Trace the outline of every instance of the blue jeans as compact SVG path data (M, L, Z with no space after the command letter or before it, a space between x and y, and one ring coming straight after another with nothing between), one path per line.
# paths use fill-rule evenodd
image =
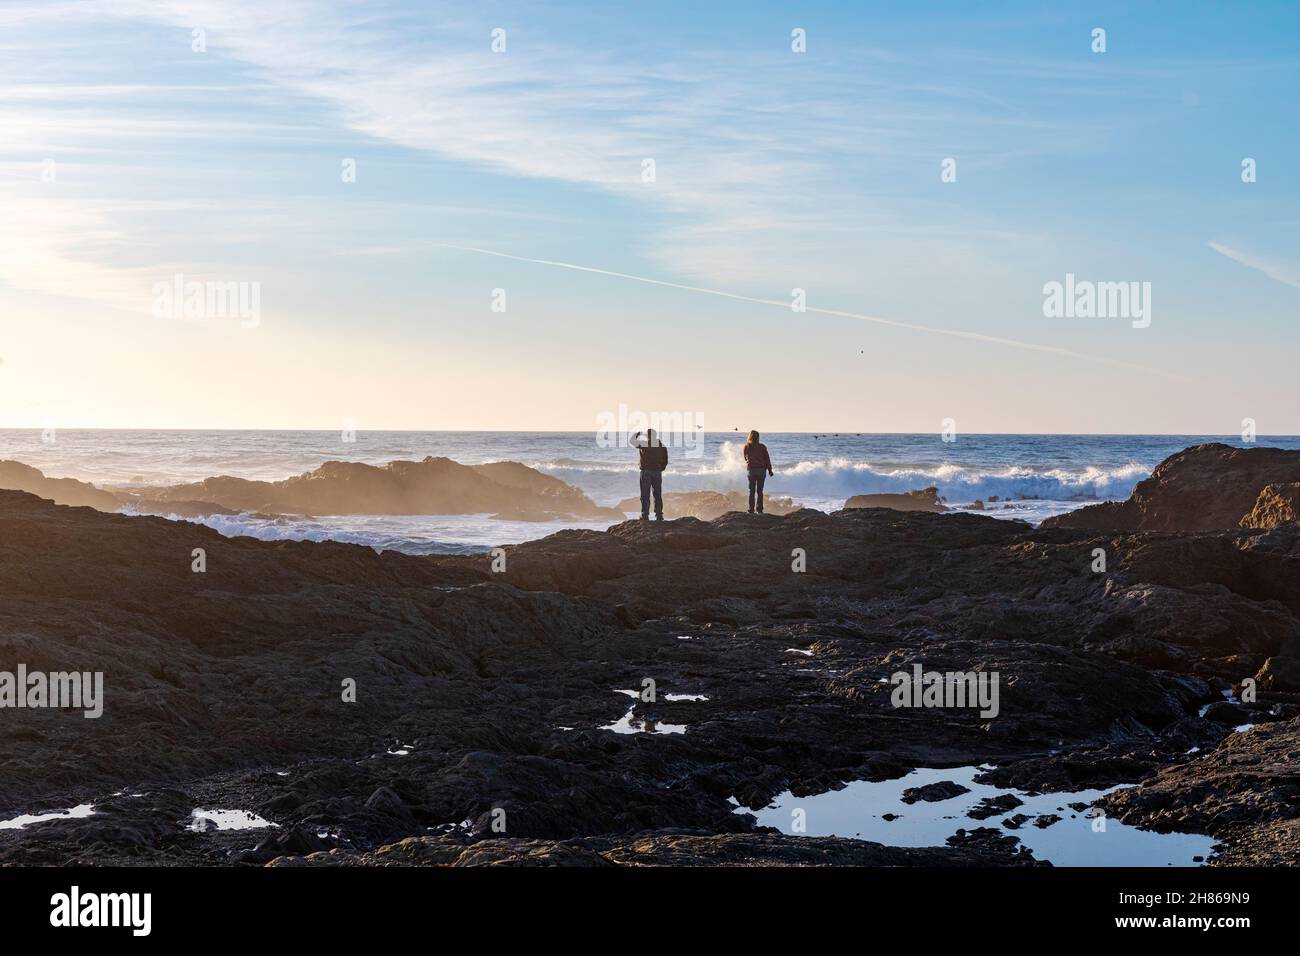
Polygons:
M663 513L662 492L662 472L642 470L640 474L640 486L641 508L642 517L648 517L651 493L653 491L656 516L661 518Z
M763 490L766 477L766 470L762 468L749 468L748 473L749 497L749 512L755 511L755 502L757 493L757 513L763 513Z

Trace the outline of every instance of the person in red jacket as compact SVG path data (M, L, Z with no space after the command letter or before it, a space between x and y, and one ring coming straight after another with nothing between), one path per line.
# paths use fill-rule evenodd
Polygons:
M749 497L749 513L754 513L757 500L757 513L763 514L763 490L766 476L774 476L774 473L767 447L759 441L759 433L751 429L743 451L748 471Z

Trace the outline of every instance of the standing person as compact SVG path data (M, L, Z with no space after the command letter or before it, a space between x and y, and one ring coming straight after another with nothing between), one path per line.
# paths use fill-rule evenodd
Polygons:
M638 446L640 475L641 520L647 521L649 517L650 498L652 490L657 521L663 521L662 484L662 474L668 463L667 448L663 446L654 430L648 428L644 441L639 432L634 435L632 441Z
M748 472L749 496L749 513L754 514L757 499L757 513L763 514L763 490L766 477L774 474L769 454L765 445L761 443L759 433L755 430L751 430L743 450Z

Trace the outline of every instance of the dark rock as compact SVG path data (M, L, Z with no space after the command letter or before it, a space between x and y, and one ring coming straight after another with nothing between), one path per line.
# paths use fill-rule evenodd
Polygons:
M694 491L690 492L668 492L663 495L664 513L666 519L689 517L707 521L715 519L729 512L748 512L748 493L740 491L721 492L713 491ZM766 514L783 515L797 510L798 506L791 498L764 495L764 508ZM640 511L640 496L622 499L616 506L617 511L631 513Z
M381 467L355 462L328 461L312 472L276 482L257 481L227 476L212 477L196 483L132 491L131 500L139 511L164 511L173 502L214 505L242 512L321 515L354 514L442 514L495 513L518 520L547 520L555 515L585 519L623 520L623 512L595 505L581 490L514 461L469 466L444 458L427 457L421 461L395 461Z
M1257 687L1263 690L1293 693L1300 692L1300 658L1276 655L1267 660L1255 676Z
M1235 726L1247 723L1270 719L1266 709L1253 707L1226 701L1217 701L1209 704L1204 715L1205 719L1227 726Z
M1262 491L1269 485L1300 482L1300 452L1267 447L1237 448L1216 442L1190 447L1171 456L1155 468L1151 477L1138 483L1128 501L1097 504L1049 518L1042 523L1043 528L1075 528L1095 530L1203 531L1236 529L1247 515L1253 513Z
M984 820L999 815L1022 805L1023 801L1012 794L1002 794L995 797L987 797L982 799L976 807L967 812L967 817L978 820Z
M871 508L885 508L902 511L944 512L948 510L936 487L932 486L924 489L915 490L900 494L894 493L884 493L857 495L849 498L844 505L844 509Z
M951 781L943 781L925 785L920 787L908 788L903 791L901 799L903 803L912 804L920 801L933 802L949 799L971 791L968 788Z
M101 511L112 512L117 510L120 503L115 496L91 484L68 478L49 478L37 469L17 461L0 460L0 488L27 492L62 505L90 507Z
M702 834L679 831L659 831L626 838L587 838L559 841L511 838L496 838L468 844L448 836L417 836L367 852L337 849L308 855L275 858L270 866L364 866L387 865L430 866L575 866L579 867L638 866L924 866L1018 866L1043 865L1017 846L1015 838L994 838L981 833L947 847L922 848L892 847L866 841L836 837L795 837L772 833L736 834Z
M1099 801L1108 815L1126 823L1163 832L1204 833L1220 839L1225 843L1212 862L1217 865L1286 866L1300 865L1300 842L1295 808L1300 796L1300 786L1295 769L1300 758L1300 719L1259 725L1249 732L1228 735L1221 745L1192 762L1163 768L1139 787L1118 790Z

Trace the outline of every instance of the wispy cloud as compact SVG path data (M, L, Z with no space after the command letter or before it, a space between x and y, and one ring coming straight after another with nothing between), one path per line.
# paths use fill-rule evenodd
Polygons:
M1295 263L1243 252L1211 240L1207 245L1216 252L1248 268L1262 273L1269 278L1288 286L1300 287L1300 266Z
M919 332L1076 359L1175 380L1191 382L1186 376L1152 367L1085 353L1070 349L962 330L930 326L850 311L817 307L804 304L804 312L860 321ZM644 283L692 293L708 295L790 310L791 301L758 297L619 272L585 265L516 255L493 250L445 243L431 243L433 246L505 259Z
M79 16L107 14L171 25L181 43L195 26L206 30L210 54L250 64L258 82L330 105L341 122L357 133L504 174L593 187L634 203L658 221L626 236L629 247L677 276L740 286L769 282L779 274L826 289L850 289L855 271L845 266L840 235L870 223L872 234L863 255L888 273L893 229L916 224L895 202L860 189L857 168L874 163L879 177L910 175L922 164L938 184L937 161L955 149L971 162L1078 148L1072 130L1057 117L1027 115L1024 108L969 81L932 81L932 66L882 51L863 50L859 62L839 62L792 54L777 37L767 52L738 49L707 56L684 49L653 59L576 38L511 35L505 55L492 54L481 18L468 25L440 6L428 9L429 27L413 34L406 20L366 6L298 0L272 4L206 0L122 0L104 7L77 8ZM977 246L985 258L996 251L996 224ZM643 161L655 162L654 182L643 181ZM951 261L974 259L975 240ZM896 254L916 261L916 249L902 247ZM996 148L982 134L997 130Z

